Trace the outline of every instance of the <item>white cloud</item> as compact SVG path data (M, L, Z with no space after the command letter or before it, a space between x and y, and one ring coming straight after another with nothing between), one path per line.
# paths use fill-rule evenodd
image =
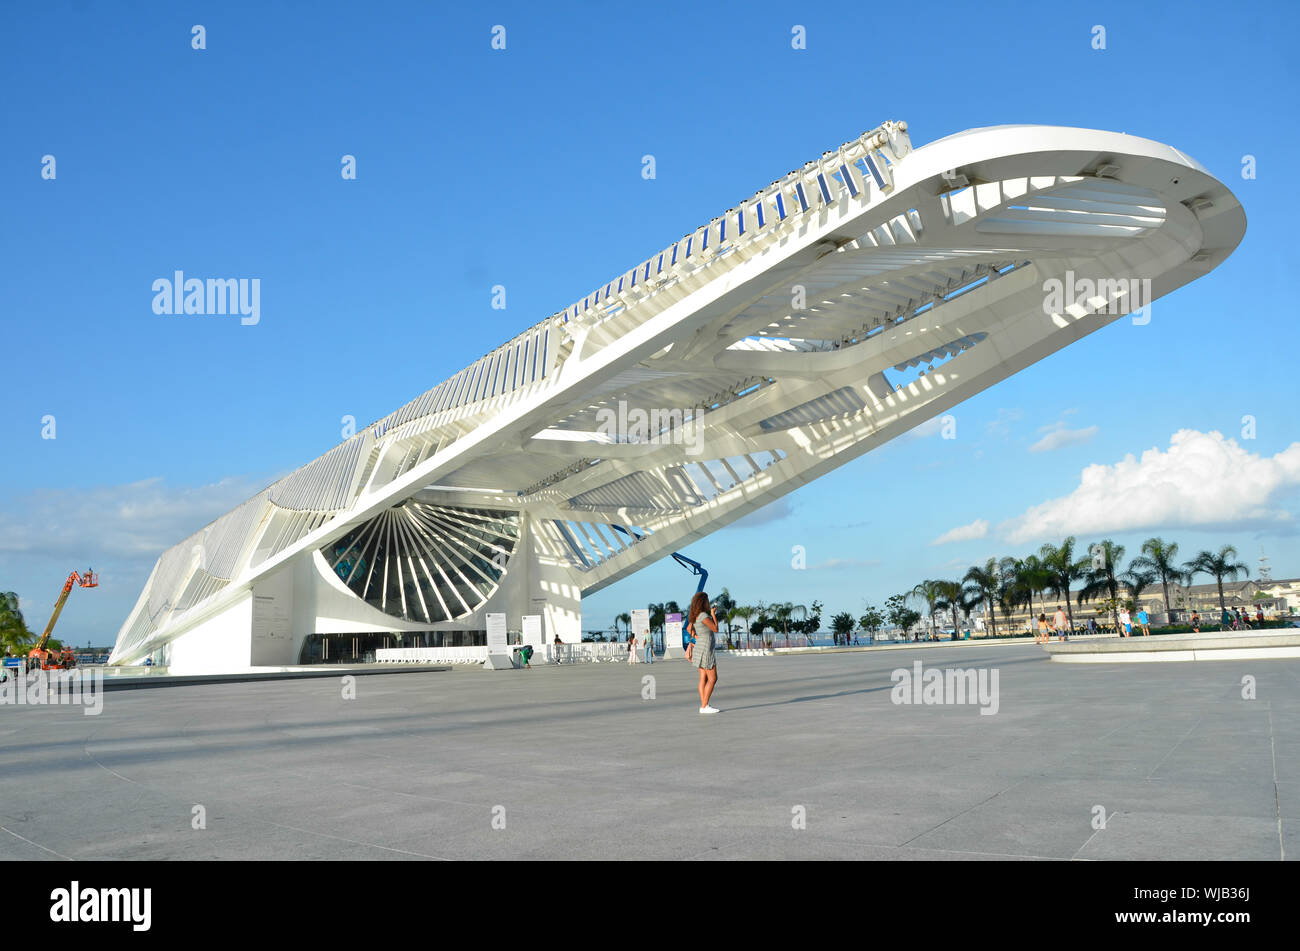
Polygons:
M987 535L990 524L986 519L976 519L975 521L967 525L957 527L952 529L930 542L931 546L937 546L955 542L971 540L982 538Z
M132 559L153 558L266 487L271 480L254 481L242 478L229 478L204 486L170 487L159 477L128 484L80 489L42 489L16 500L0 512L0 553L69 556L79 563L88 559L123 558Z
M1089 442L1099 430L1096 425L1076 430L1065 429L1064 422L1059 422L1050 427L1044 427L1038 431L1047 433L1040 440L1029 447L1030 452L1046 452L1072 445L1077 445Z
M1219 528L1263 527L1276 528L1279 522L1291 522L1293 513L1277 505L1278 497L1288 489L1300 485L1300 441L1271 457L1251 453L1220 433L1180 430L1172 436L1168 450L1148 449L1139 459L1130 454L1114 465L1092 464L1082 470L1079 485L1068 495L1042 503L998 526L1002 538L1014 543L1072 535L1182 527Z

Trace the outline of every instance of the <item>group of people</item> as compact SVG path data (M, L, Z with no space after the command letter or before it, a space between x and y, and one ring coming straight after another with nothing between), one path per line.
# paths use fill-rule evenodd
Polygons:
M1262 608L1258 604L1253 618L1249 610L1243 611L1236 607L1223 609L1220 619L1219 631L1236 631L1262 628L1265 620ZM1069 621L1063 609L1058 605L1054 618L1050 622L1045 614L1040 614L1035 623L1035 644L1046 644L1054 633L1062 640L1068 640L1070 629ZM1125 607L1117 611L1119 627L1118 634L1122 637L1133 636L1138 631L1144 636L1150 636L1150 617L1145 608L1140 608L1135 612L1131 612ZM1203 624L1200 612L1193 612L1190 619L1192 630L1199 633ZM1101 632L1094 619L1088 619L1086 633L1096 634Z
M1072 628L1069 618L1062 606L1058 605L1055 613L1050 622L1045 613L1040 613L1034 625L1035 644L1046 644L1054 634L1062 641L1068 641ZM1131 615L1127 609L1122 609L1118 612L1119 636L1132 636L1135 629L1139 629L1144 636L1150 635L1150 617L1144 608ZM1090 618L1083 632L1090 635L1100 634L1101 630L1094 619Z
M629 637L628 646L628 663L635 663L639 662L654 663L654 651L653 636L647 632L643 632L640 638L634 634Z
M1050 626L1045 613L1040 613L1037 620L1035 630L1035 644L1045 644L1050 641L1050 637L1054 632L1063 641L1069 641L1070 627L1068 616L1062 606L1058 605Z
M1256 611L1253 620L1249 610L1243 611L1235 606L1230 609L1225 606L1221 612L1219 631L1225 631L1230 630L1237 631L1263 628L1265 617L1261 605L1255 605ZM1198 612L1193 612L1191 619L1191 625L1194 632L1199 633L1202 625L1202 619Z
M1118 613L1120 628L1120 636L1132 636L1135 625L1140 628L1143 636L1148 636L1150 632L1149 616L1144 608L1140 608L1136 613L1131 615L1127 608L1121 608Z
M1045 613L1040 613L1034 624L1035 644L1046 644L1054 634L1062 641L1068 641L1072 628L1070 621L1063 607L1058 605L1055 613L1050 622ZM1136 627L1145 636L1150 634L1150 618L1144 608L1131 615L1127 609L1122 609L1118 612L1119 636L1132 636ZM1082 632L1088 635L1096 635L1102 632L1094 618L1089 618Z

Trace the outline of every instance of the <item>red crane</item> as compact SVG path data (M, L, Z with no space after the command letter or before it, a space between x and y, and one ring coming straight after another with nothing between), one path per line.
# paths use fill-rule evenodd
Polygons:
M98 586L97 576L89 567L84 574L74 571L69 575L57 600L51 617L42 635L35 646L28 652L27 670L39 668L46 670L57 669L70 669L75 666L75 658L72 651L66 648L57 651L47 650L46 647L61 612L74 585L86 588L92 588Z

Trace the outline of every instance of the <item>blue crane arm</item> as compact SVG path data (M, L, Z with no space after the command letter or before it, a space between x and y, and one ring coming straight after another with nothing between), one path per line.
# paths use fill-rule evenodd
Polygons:
M671 557L684 567L691 569L694 575L698 575L700 579L697 588L697 592L703 591L707 582L708 574L707 570L699 563L685 556L678 552L672 552Z
M692 571L693 575L698 575L700 579L697 588L697 593L704 590L708 576L707 570L699 563L678 552L672 552L671 557L684 567ZM640 540L644 536L631 529L612 523L612 528L636 540Z

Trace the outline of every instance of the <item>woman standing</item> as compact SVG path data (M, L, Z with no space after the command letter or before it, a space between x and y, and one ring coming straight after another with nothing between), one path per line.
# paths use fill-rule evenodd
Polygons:
M693 597L689 607L687 632L690 636L690 643L687 649L687 659L699 669L700 714L717 714L719 710L711 706L709 702L717 681L715 650L715 636L718 630L718 625L707 595L703 592L697 592Z

